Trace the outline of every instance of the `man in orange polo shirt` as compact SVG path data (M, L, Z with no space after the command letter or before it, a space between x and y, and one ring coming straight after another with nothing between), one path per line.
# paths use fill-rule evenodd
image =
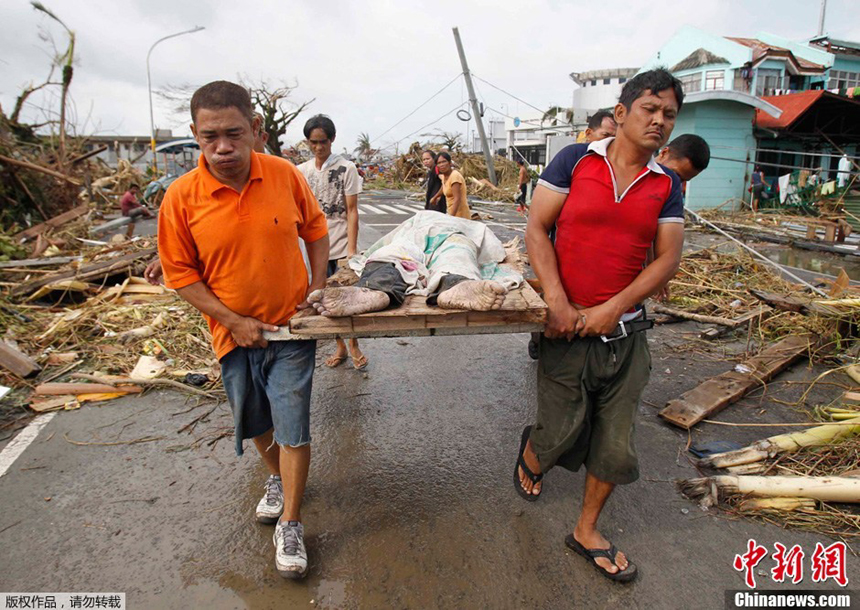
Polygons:
M244 439L252 439L271 473L256 512L258 522L278 523L275 530L276 568L283 577L302 578L308 570L300 510L310 462L309 409L316 348L314 341L286 341L267 343L262 331L275 331L299 309L305 307L308 293L324 286L329 249L326 220L301 173L287 160L252 152L255 135L261 127L246 89L225 81L216 81L199 88L191 99L192 131L202 150L198 168L176 180L166 192L159 215L158 246L167 286L202 312L210 328L214 348L222 368L222 377L234 416L237 455L242 455ZM299 248L299 236L305 241L311 268L311 283Z

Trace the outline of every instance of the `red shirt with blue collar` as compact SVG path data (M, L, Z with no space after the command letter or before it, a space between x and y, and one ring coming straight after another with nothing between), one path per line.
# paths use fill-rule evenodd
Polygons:
M563 149L551 162L541 176L538 184L567 196L556 223L555 248L561 281L570 302L583 307L591 307L604 303L629 286L642 271L648 249L654 241L659 223L684 223L684 205L680 180L675 173L651 159L625 191L618 197L613 169L607 157L607 151L614 138L608 138L589 144L574 144Z

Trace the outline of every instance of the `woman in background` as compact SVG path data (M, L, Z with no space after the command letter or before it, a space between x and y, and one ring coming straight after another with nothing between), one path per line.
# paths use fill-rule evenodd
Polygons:
M471 211L467 202L467 196L465 180L461 173L453 168L449 152L441 152L437 154L436 167L442 180L442 191L447 201L447 214L467 219L471 219Z
M428 171L426 181L427 188L425 202L425 210L437 211L446 214L447 206L446 198L442 192L442 182L438 174L436 166L437 154L430 150L425 150L422 154L422 162L424 166Z

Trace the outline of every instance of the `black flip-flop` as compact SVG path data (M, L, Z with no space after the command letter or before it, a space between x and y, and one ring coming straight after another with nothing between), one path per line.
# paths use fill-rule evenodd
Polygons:
M565 539L566 546L587 559L602 575L611 580L619 582L629 582L635 579L637 575L637 569L635 565L628 560L628 566L623 572L615 562L615 558L618 552L616 547L611 544L609 549L587 549L577 541L575 539L572 534L568 534ZM619 572L611 573L596 562L596 559L602 557L608 559L611 564L619 568Z
M513 479L515 488L517 492L521 497L530 502L537 501L541 494L530 494L523 489L520 479L518 469L521 468L526 475L531 481L533 485L541 481L543 477L543 473L537 474L533 473L526 464L523 455L531 432L532 426L526 426L522 434L518 457L514 470Z

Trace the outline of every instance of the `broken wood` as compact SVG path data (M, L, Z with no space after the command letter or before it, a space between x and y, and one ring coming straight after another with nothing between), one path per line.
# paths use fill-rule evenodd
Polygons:
M0 155L0 161L13 165L40 172L65 181L75 186L83 186L80 181L62 173L37 165L28 162L15 159L2 155Z
M66 279L73 278L81 281L100 280L123 272L127 272L134 267L134 263L142 259L146 259L156 252L156 247L131 252L117 258L98 262L75 269L65 271L35 279L20 285L12 290L12 296L19 296L30 293L44 286Z
M846 391L843 395L842 399L842 403L845 404L845 403L854 404L860 403L860 392L850 391Z
M19 232L15 235L15 239L22 242L31 239L52 228L56 228L74 220L88 213L89 209L88 205L84 204L54 217L44 222Z
M38 385L35 389L35 395L72 395L102 393L114 393L118 392L129 393L138 393L142 392L142 387L135 385L120 385L116 386L103 383L72 383L52 382Z
M734 320L727 318L692 313L682 310L664 306L658 303L654 303L651 307L651 311L687 320L710 324L715 324L732 328L737 324Z
M79 256L68 256L66 257L44 257L0 262L0 269L48 266L66 264L70 262L74 262L81 261L83 257Z
M768 305L761 305L761 306L733 320L735 324L732 327L720 325L711 328L705 329L700 333L700 338L711 340L718 338L733 330L745 327L752 321L765 316L772 310Z
M785 369L809 350L813 339L809 335L789 336L766 348L758 355L737 366L732 370L707 380L678 398L668 402L666 407L658 414L668 422L685 429L689 429L704 419L717 413L730 404L736 402L751 390L757 387Z
M14 374L22 378L30 377L40 372L43 369L31 358L17 349L0 340L0 365Z
M775 293L753 289L748 290L755 297L768 305L780 310L800 313L805 315L816 314L829 317L839 317L839 313L835 310L826 306L816 303L810 300L799 297L786 296Z
M80 155L69 160L69 165L74 165L86 159L90 158L108 150L109 146L106 144L87 152Z

